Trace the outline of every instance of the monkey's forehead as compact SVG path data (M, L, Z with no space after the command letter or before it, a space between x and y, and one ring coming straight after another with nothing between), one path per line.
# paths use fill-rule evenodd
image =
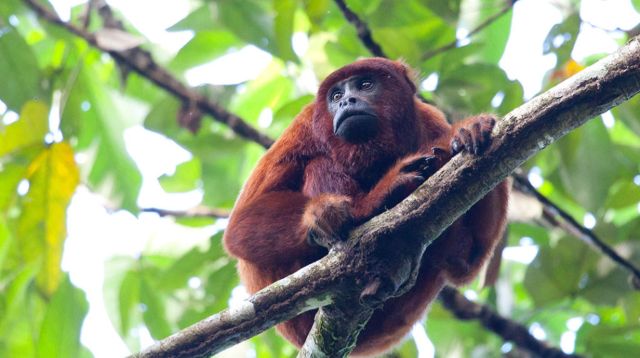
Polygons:
M341 81L357 75L370 74L386 74L399 79L406 76L406 67L400 62L377 57L375 58L370 58L362 59L339 69L330 74L322 83L318 91L318 97L320 98L325 95L333 85Z

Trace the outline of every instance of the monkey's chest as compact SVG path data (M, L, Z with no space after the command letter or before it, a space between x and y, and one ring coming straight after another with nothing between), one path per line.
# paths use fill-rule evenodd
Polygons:
M344 195L354 197L369 190L371 186L379 180L381 175L375 171L361 175L365 180L355 177L341 166L328 157L320 157L312 160L308 163L304 170L302 191L305 195L312 197L325 193Z

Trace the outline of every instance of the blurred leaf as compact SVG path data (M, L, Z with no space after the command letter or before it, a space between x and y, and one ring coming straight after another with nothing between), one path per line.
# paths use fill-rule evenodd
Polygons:
M611 193L608 198L606 207L614 208L618 209L632 205L635 205L640 202L640 187L632 182L624 182L620 181L611 187Z
M79 74L71 89L66 104L62 113L61 126L66 137L76 135L78 139L78 149L92 149L91 154L92 163L88 177L89 184L106 195L115 202L114 205L133 212L137 211L137 199L141 184L141 176L135 164L126 150L124 139L125 124L123 119L128 117L119 114L118 107L104 87L101 82L94 80L98 76L93 67L85 66Z
M127 336L130 332L130 331L138 321L135 317L139 311L140 293L140 289L141 285L140 280L140 273L136 271L128 271L122 279L118 292L118 305L120 322L119 331L122 336Z
M190 30L198 32L201 31L211 30L213 25L212 4L206 3L201 6L197 8L184 18L178 22L167 29L167 31L186 31Z
M292 61L297 61L297 57L292 48L292 39L295 13L297 6L297 2L294 0L273 0L273 6L276 13L274 21L274 29L276 45L279 54L282 59Z
M524 281L525 286L538 307L543 306L576 294L579 290L584 273L594 255L584 244L573 238L563 238L554 245L540 247L538 255L528 268Z
M153 288L151 283L143 276L140 282L140 300L143 305L144 303L143 316L144 321L152 336L156 339L161 339L169 336L172 332L166 317L166 311L163 299L157 290Z
M602 324L598 325L584 324L578 332L576 342L576 347L581 351L586 352L595 357L611 358L622 357L634 357L640 350L640 327L637 323L627 327L615 327Z
M304 10L309 19L312 26L320 28L319 24L321 24L323 19L331 12L329 10L331 2L330 0L304 0L303 2Z
M211 61L224 54L233 47L241 45L241 42L229 31L200 31L184 46L179 51L169 65L170 68L178 71L182 71Z
M0 212L7 210L7 209L17 195L17 187L23 176L23 174L26 168L21 166L6 164L2 164L3 169L0 173Z
M272 64L247 86L246 90L236 96L233 101L231 111L253 123L257 122L258 117L262 111L268 108L276 108L285 103L290 99L293 92L293 84L291 80L282 76L283 66L276 62L272 62Z
M88 311L88 304L83 291L73 286L67 276L62 282L52 297L43 321L38 342L38 357L75 357L79 355L80 349L80 331L85 317Z
M15 276L3 284L0 288L0 306L2 314L0 318L0 356L15 357L36 356L36 326L34 321L39 312L34 301L38 299L29 289L33 281L38 270L38 264L27 264L15 273Z
M23 209L18 220L17 234L23 257L28 262L42 260L42 266L37 278L38 286L46 295L50 295L56 291L62 277L60 265L64 241L66 237L66 208L79 182L79 173L74 158L73 149L65 142L53 144L39 155L30 166L27 177L30 184L29 190L23 201Z
M631 2L635 8L635 9L637 9L635 10L640 12L640 0L631 0Z
M202 252L199 248L194 248L177 259L162 275L159 284L159 288L166 291L178 289L186 287L188 280L202 272L204 266L214 261L219 257L213 256L212 257L209 251Z
M0 157L23 149L30 146L39 145L44 146L44 138L48 131L48 107L41 102L35 101L29 101L24 104L18 120L4 127L0 126Z
M557 57L556 64L556 68L560 68L566 64L571 58L571 53L576 42L581 22L578 12L573 12L565 20L557 24L552 27L543 44L543 54L555 53Z
M226 1L217 2L217 10L218 8L217 20L230 30L240 38L247 42L255 45L273 54L279 54L274 35L273 14L272 10L268 7L268 2L257 0L245 0L240 2ZM246 25L251 23L251 27Z
M616 179L618 170L618 164L612 155L613 149L606 129L600 120L592 120L580 128L576 129L560 140L555 144L560 150L561 167L559 173L566 192L571 194L576 201L584 206L586 210L595 213L602 208L611 186Z
M640 136L640 100L639 96L634 96L629 100L612 109L612 113L614 114L615 118L619 119L631 130L638 136Z
M484 62L496 65L503 55L510 32L513 11L509 11L502 15L486 27L472 36L471 41L482 44L478 51L473 57L480 62ZM460 21L465 30L470 31L476 28L481 24L501 11L505 6L509 6L505 0L461 0Z
M15 29L12 26L0 24L0 46L0 53L5 54L0 57L0 77L2 81L0 88L0 100L6 104L9 108L15 111L19 110L28 100L38 100L48 102L49 98L41 86L42 80L37 60L31 48Z
M458 19L459 14L460 10L461 0L426 0L426 5L432 10L439 16L445 20L450 23L455 23Z
M486 112L494 112L496 108L492 107L492 101L499 93L504 96L499 108L502 114L522 102L522 89L519 83L509 80L503 70L497 66L483 63L475 63L471 64L462 64L456 68L448 68L447 72L442 72L439 79L439 83L434 95L438 98L438 102L449 112L464 118L470 114Z
M296 349L289 343L277 334L274 328L272 328L255 337L250 340L254 345L256 356L263 358L291 358L296 357Z
M12 245L13 240L10 235L10 233L4 218L0 215L0 272L2 272L5 267L5 259L8 254L11 243ZM2 282L2 279L0 279L0 282ZM2 311L0 308L0 314ZM0 292L2 292L1 288Z
M184 192L196 189L198 188L201 180L201 164L199 158L192 158L192 159L176 166L175 174L169 175L162 175L159 179L160 184L165 191L174 193L175 192Z

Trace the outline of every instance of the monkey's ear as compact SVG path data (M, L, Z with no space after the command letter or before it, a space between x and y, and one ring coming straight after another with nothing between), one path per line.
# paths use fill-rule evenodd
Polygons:
M398 60L394 61L394 65L398 71L398 72L402 74L414 93L416 93L417 89L416 84L418 77L419 79L418 73L409 66L406 63L402 58Z

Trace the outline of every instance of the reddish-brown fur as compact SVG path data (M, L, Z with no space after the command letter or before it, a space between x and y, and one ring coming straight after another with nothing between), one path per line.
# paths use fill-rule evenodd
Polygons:
M398 202L416 188L415 173L407 173L401 169L417 157L434 154L432 148L439 147L440 166L450 158L451 142L460 127L470 128L479 120L476 116L450 126L439 110L418 100L415 95L415 87L402 63L377 58L361 60L332 73L321 85L315 102L306 107L260 161L245 186L237 202L225 234L225 244L229 253L239 259L239 272L245 287L252 293L318 259L326 253L326 249L308 243L307 234L310 229L325 236L344 236L345 230L366 220ZM474 206L427 249L422 261L421 270L415 286L405 295L388 301L375 313L358 339L354 355L369 355L383 352L402 339L425 311L445 283L464 284L473 279L491 256L504 228L508 190L506 183L502 183ZM381 130L374 139L360 144L349 143L333 134L331 116L327 111L327 91L337 82L361 73L375 73L383 79L385 95L375 103L375 109L381 119ZM302 345L313 323L314 310L278 325L277 330L297 347Z

